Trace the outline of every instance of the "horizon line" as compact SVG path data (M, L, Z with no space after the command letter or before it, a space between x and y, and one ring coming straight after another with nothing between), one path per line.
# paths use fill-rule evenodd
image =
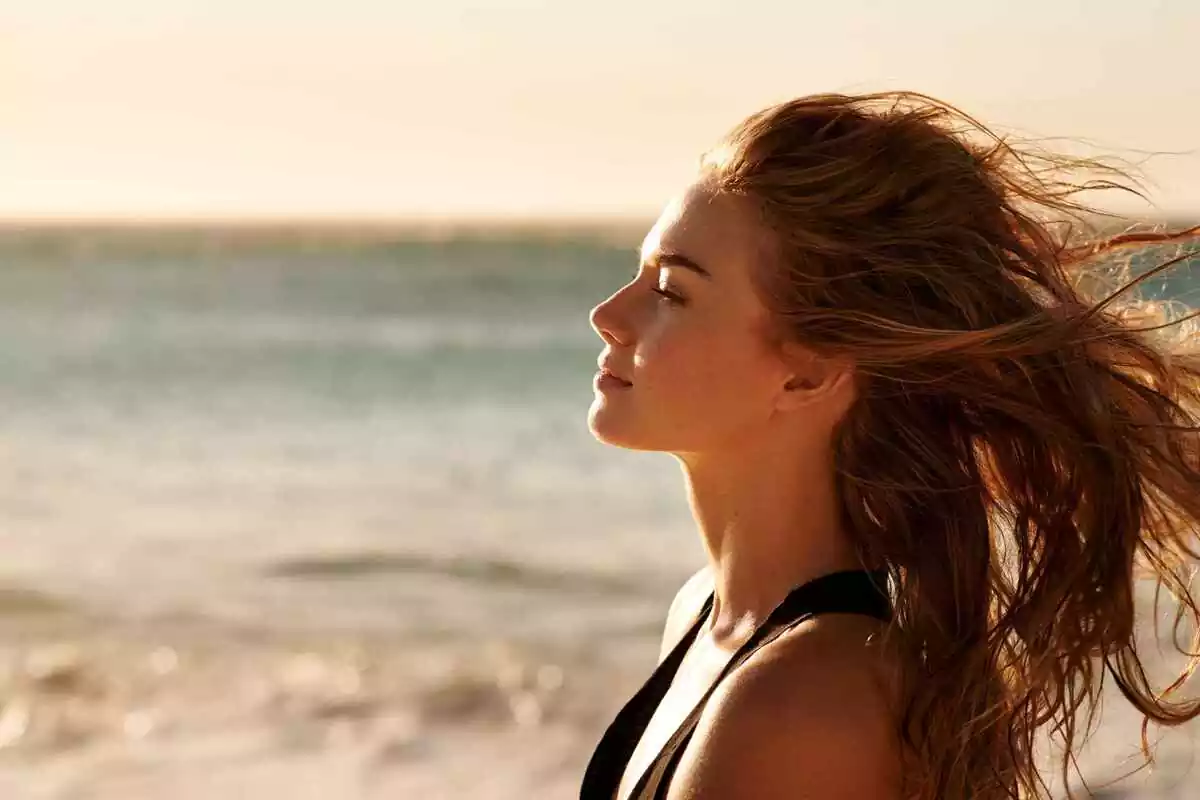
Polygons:
M48 214L8 215L0 212L0 231L21 228L59 228L126 229L151 228L234 228L257 229L280 228L446 228L505 229L531 227L545 228L604 228L653 225L658 212L574 212L543 214L524 213L504 214L487 213L373 214L361 213L327 214L258 213L254 214L115 214ZM1200 212L1167 211L1151 214L1127 214L1116 210L1087 215L1097 220L1110 219L1113 223L1156 224L1189 226L1200 224Z
M279 225L379 226L442 225L548 225L652 223L658 212L623 212L509 213L413 213L409 214L357 213L302 213L274 212L243 214L73 214L6 214L0 211L0 226L42 226L47 227L92 226L130 227L184 225L274 226Z

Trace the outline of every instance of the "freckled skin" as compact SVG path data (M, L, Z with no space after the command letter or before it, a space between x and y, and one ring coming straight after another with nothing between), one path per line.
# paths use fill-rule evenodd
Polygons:
M644 240L637 274L591 312L591 323L606 345L600 357L632 386L598 391L588 414L589 429L598 440L627 449L675 454L683 467L691 506L708 559L714 600L710 623L697 646L704 652L732 655L793 587L824 573L862 566L842 526L833 465L833 430L856 397L853 365L835 355L819 356L795 340L776 346L766 334L769 314L756 289L755 278L773 267L771 241L746 198L714 192L702 177L669 202ZM797 725L784 734L756 719L757 709L790 698L783 689L796 683L794 673L779 682L761 680L771 669L755 669L756 686L783 693L763 704L756 692L748 704L722 698L738 698L742 666L732 674L711 708L673 782L672 792L689 792L693 786L718 786L711 798L732 797L721 781L741 781L748 769L751 785L764 785L752 748L708 748L709 732L732 728L738 737L760 736L767 743L783 738L803 752L812 749ZM701 658L682 665L623 773L619 793L623 797L718 674L720 664ZM760 661L801 641L790 637L765 646ZM779 758L804 772L815 774L816 766L796 762L795 752L784 749ZM821 697L827 689L819 675L813 689ZM840 654L835 674L850 675ZM795 785L794 774L781 777L779 787ZM707 276L681 263L680 257L697 265ZM796 708L812 707L807 698L799 697ZM875 704L862 715L874 723ZM847 638L846 650L863 650Z
M607 344L613 360L634 385L632 390L598 394L587 418L592 432L601 441L627 448L681 453L709 450L760 430L771 413L771 400L786 377L786 366L770 351L761 332L767 314L752 287L751 274L764 250L761 232L738 197L714 194L703 182L696 182L667 205L641 246L643 266L665 251L685 254L713 274L711 280L676 265L643 269L633 279L592 311L592 322ZM653 292L656 286L684 297L681 304Z

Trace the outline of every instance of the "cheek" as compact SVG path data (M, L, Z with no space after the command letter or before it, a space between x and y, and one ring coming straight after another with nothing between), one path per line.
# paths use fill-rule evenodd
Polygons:
M656 394L669 394L674 391L690 392L712 379L720 367L712 362L712 348L720 344L702 328L680 324L663 326L643 338L635 356L641 360L637 370L642 382L652 386Z
M690 417L700 416L715 421L739 423L758 416L770 383L770 373L754 342L746 336L709 335L704 332L679 331L667 333L644 345L644 378L650 393L673 414Z

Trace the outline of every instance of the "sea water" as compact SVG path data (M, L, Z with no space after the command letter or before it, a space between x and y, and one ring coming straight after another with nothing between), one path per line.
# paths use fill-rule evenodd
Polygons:
M383 626L392 630L465 636L481 631L533 637L636 635L661 622L663 597L699 562L675 464L662 454L636 454L599 445L585 427L597 357L605 346L588 322L588 311L634 274L639 233L570 236L550 231L433 235L429 231L358 229L148 229L8 230L0 241L0 581L122 615L201 614L283 625Z
M431 654L437 647L506 641L559 660L534 666L539 681L561 684L561 654L570 650L625 670L614 684L568 680L568 688L593 697L592 713L576 718L584 743L564 769L568 786L604 722L653 667L667 606L677 586L704 561L675 460L663 454L619 450L596 442L586 428L597 356L605 349L587 314L635 273L643 225L610 228L429 229L410 226L7 228L0 240L0 618L64 609L84 620L78 641L102 642L133 621L161 633L196 624L310 637L311 642L361 633L403 683L414 659L388 661L385 652ZM1200 268L1193 260L1143 288L1146 296L1196 302ZM147 663L187 666L186 644L178 636L168 648L148 639ZM3 686L28 685L29 649L17 641ZM209 698L225 692L240 705L228 651ZM313 643L300 672L338 660ZM457 703L479 709L491 701L460 688ZM1121 728L1135 739L1137 721L1122 711ZM133 674L126 661L114 657L106 671ZM0 729L26 731L3 712ZM378 686L375 709L391 706ZM61 669L50 688L61 695Z

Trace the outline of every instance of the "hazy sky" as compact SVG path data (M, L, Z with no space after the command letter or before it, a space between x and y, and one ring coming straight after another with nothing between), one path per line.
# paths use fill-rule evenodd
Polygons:
M545 215L654 213L689 174L698 152L741 117L771 102L810 92L911 88L939 96L1003 128L1041 135L1088 138L1110 150L1191 151L1152 159L1145 168L1161 211L1200 212L1200 3L1195 0L1007 0L1003 2L730 0L491 0L285 0L0 0L0 215L176 216L181 215Z

